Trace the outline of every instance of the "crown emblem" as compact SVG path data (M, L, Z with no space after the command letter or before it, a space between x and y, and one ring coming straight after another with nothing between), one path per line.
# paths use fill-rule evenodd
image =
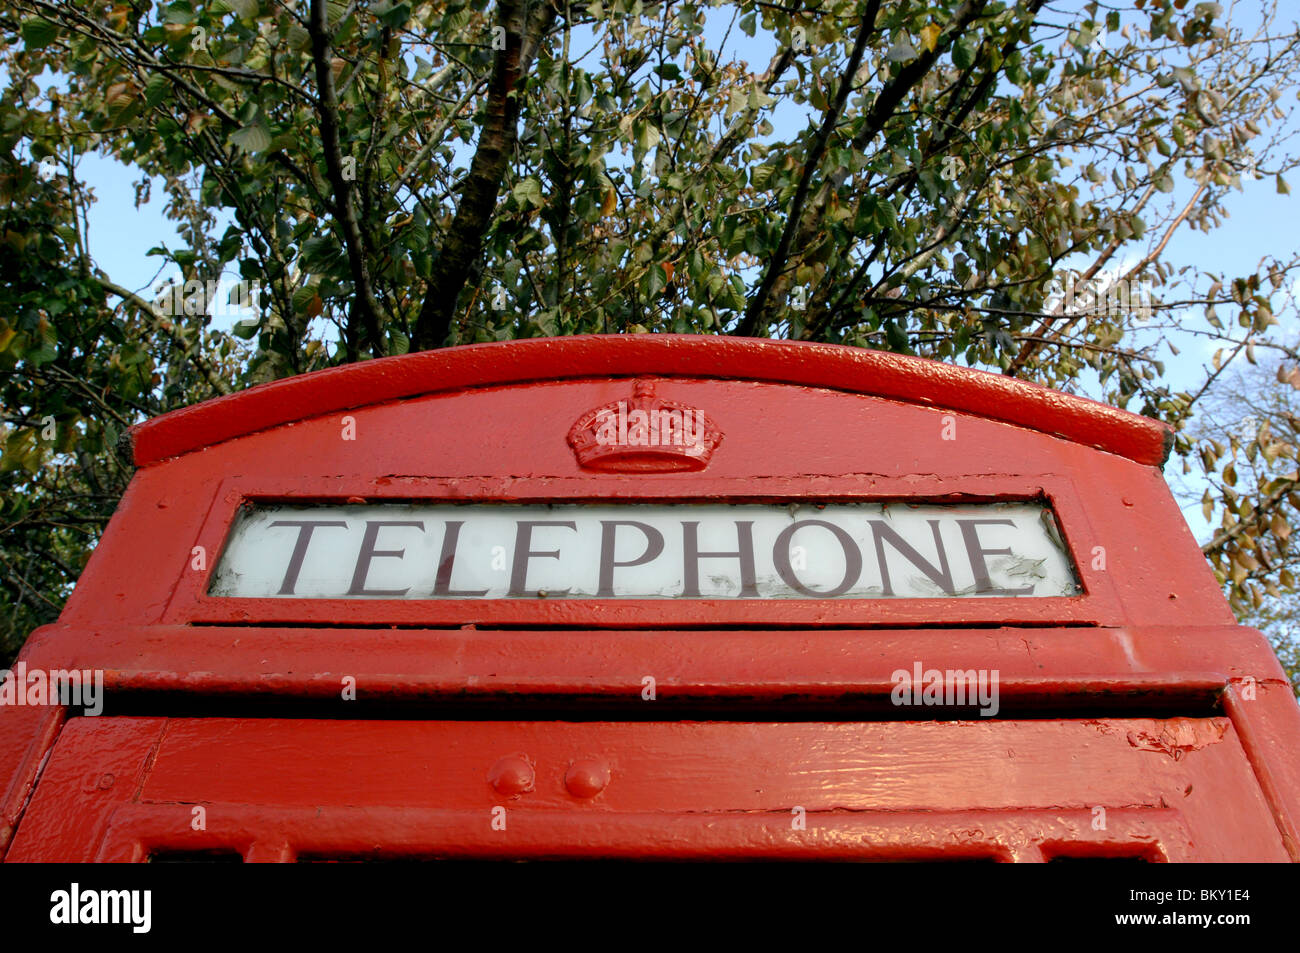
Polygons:
M636 380L631 397L606 404L587 412L572 425L567 438L581 466L590 470L637 472L666 472L704 469L723 435L711 419L700 410L680 402L663 399L655 395L653 381Z

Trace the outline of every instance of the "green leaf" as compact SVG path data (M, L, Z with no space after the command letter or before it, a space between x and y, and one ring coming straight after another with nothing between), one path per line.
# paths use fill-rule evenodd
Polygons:
M266 150L270 146L272 139L270 132L263 123L253 123L236 131L229 136L229 142L244 152L250 154Z
M174 87L173 81L164 73L153 73L144 87L143 96L147 105L154 106L160 103L170 94Z
M655 299L666 285L666 277L661 267L656 263L651 263L639 282L639 290L642 298Z
M594 96L594 91L590 76L585 70L580 69L575 71L574 83L574 90L577 104L580 106L586 104Z
M905 329L892 319L886 321L885 328L886 338L891 348L896 351L902 352L908 350L908 336Z
M28 50L41 49L54 42L58 35L58 27L50 21L40 18L31 18L23 21L21 31L25 46Z
M521 205L529 205L533 207L540 208L544 203L540 181L535 177L530 176L517 183L512 190L512 194Z
M964 35L957 40L952 49L953 62L958 68L964 70L969 68L975 63L976 44L974 38L969 35Z
M119 360L123 366L129 367L141 364L148 360L148 353L144 348L135 343L128 343L123 345L119 352Z
M327 19L330 26L336 26L350 8L349 0L326 0Z
M637 130L637 145L642 152L647 152L658 144L661 139L661 134L659 129L651 123L647 122L640 124Z
M330 266L339 253L339 249L332 236L326 235L312 237L303 243L301 251L302 264L309 269L319 269Z
M289 25L287 36L287 44L292 50L301 52L309 48L311 40L310 32L304 27L296 21Z
M195 20L195 13L191 4L186 0L177 0L169 5L163 19L165 23L188 25Z
M400 3L386 3L376 6L373 11L384 25L393 29L401 29L409 19L411 14L411 7L409 3L402 2Z
M291 297L292 305L296 313L301 314L306 314L309 306L318 293L318 288L313 285L305 285L295 290Z
M51 362L58 357L58 336L54 325L42 319L37 331L39 346L33 349L29 349L24 356L27 361L36 366Z

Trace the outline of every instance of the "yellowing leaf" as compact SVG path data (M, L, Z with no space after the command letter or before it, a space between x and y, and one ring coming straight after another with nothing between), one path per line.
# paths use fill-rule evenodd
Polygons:
M937 24L930 23L919 32L924 46L927 51L932 51L936 48L937 41L941 33L941 29Z
M1275 513L1270 523L1270 529L1273 535L1284 541L1288 538L1291 532L1291 528L1286 520L1279 513Z
M122 4L114 6L108 13L106 18L109 26L114 30L120 32L125 30L131 9L128 5Z
M119 102L125 98L129 98L132 92L130 83L125 82L120 82L112 84L108 87L105 93L105 107L112 109L117 106Z

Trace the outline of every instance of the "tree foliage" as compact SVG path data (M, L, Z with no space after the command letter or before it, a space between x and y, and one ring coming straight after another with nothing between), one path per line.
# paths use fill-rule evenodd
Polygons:
M1287 381L1300 357L1275 328L1297 259L1267 259L1249 274L1219 274L1171 256L1178 231L1218 229L1241 186L1267 179L1280 194L1293 164L1286 126L1300 81L1300 35L1267 4L1137 0L1127 7L1034 0L800 0L722 3L630 0L171 0L14 0L0 16L0 56L7 84L0 112L1 237L5 522L0 568L12 641L53 611L130 474L114 443L124 426L147 415L267 379L421 348L545 335L664 332L720 333L843 343L958 362L1104 398L1174 425L1179 456L1210 479L1206 513L1221 523L1206 552L1238 609L1295 587L1287 566L1297 434L1275 427L1245 446L1188 426L1226 367L1273 353ZM200 284L226 277L257 284L257 321L224 328L201 293L170 313L100 270L86 250L87 189L77 177L78 158L94 151L139 170L141 202L159 181L182 246L155 248L160 268ZM1223 348L1190 391L1173 385L1162 360L1190 335ZM1234 450L1276 463L1243 481L1228 462ZM734 53L738 42L766 60L752 66Z
M1300 572L1300 553L1291 541L1292 527L1300 523L1300 487L1297 482L1295 447L1300 446L1300 372L1284 357L1271 357L1216 375L1216 385L1200 403L1197 415L1187 426L1187 435L1197 450L1196 460L1185 460L1182 469L1200 489L1200 506L1206 519L1217 513L1221 521L1203 548L1242 620L1269 633L1285 669L1300 693L1300 601L1297 597L1297 576Z

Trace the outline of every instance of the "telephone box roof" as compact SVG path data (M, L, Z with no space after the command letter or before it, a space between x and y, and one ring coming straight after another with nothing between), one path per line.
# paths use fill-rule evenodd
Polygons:
M835 345L716 336L643 334L639 335L589 335L468 345L360 362L275 381L164 414L130 429L135 463L142 466L297 420L431 393L550 380L660 376L763 381L854 392L971 414L1043 432L1153 466L1163 465L1172 445L1173 432L1161 422L1083 398L997 374L892 353Z

